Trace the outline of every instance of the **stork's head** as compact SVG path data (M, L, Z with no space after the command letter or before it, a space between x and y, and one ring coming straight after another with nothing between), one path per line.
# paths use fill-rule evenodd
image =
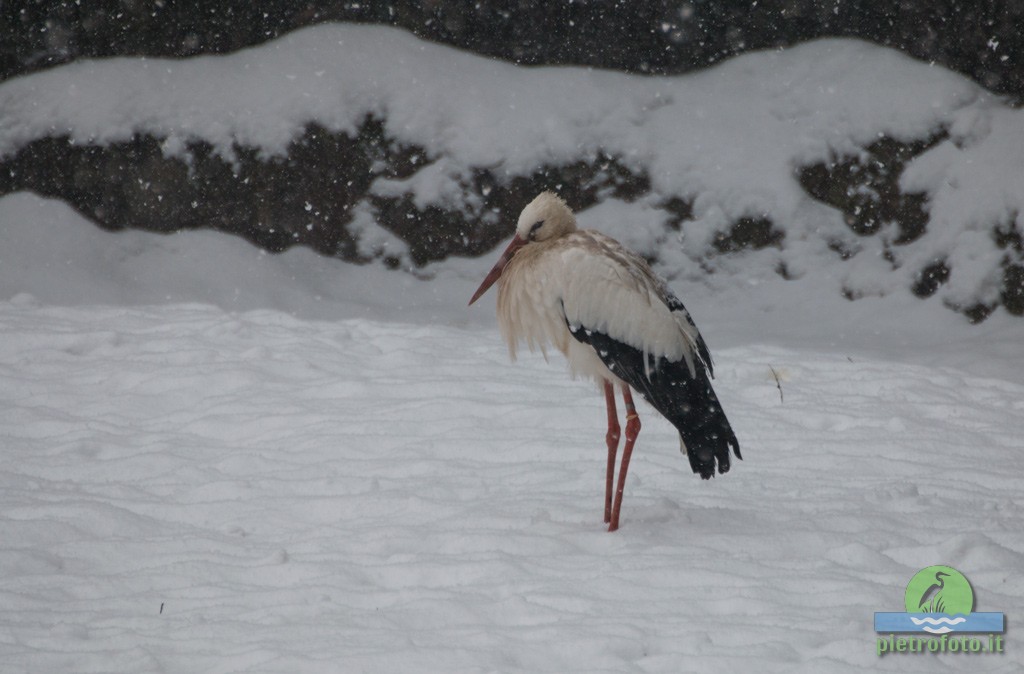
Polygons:
M501 276L504 269L520 248L557 238L576 230L576 223L574 215L563 200L552 192L543 192L527 205L521 213L517 224L515 236L486 277L469 302L470 306L492 286Z
M562 199L552 192L543 192L527 205L520 214L516 230L516 237L522 240L526 243L543 241L561 236L575 230L576 226L575 216Z

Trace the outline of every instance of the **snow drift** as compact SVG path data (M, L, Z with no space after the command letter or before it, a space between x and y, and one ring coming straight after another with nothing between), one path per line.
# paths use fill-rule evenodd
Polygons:
M594 186L576 205L615 209L614 179L594 175L610 164L636 184L620 197L631 203L615 219L601 223L660 263L660 271L672 276L722 272L742 283L778 274L796 280L822 264L838 268L833 289L851 299L907 292L932 272L934 300L982 319L999 305L1024 313L1024 246L1021 242L1024 193L1024 115L964 78L883 48L851 40L822 40L783 51L744 55L695 76L648 78L576 68L521 68L422 42L398 30L359 26L318 26L234 55L178 61L124 58L80 62L0 85L0 155L9 159L46 138L64 138L74 146L104 148L142 138L154 138L164 158L195 171L213 156L233 167L240 182L250 183L251 161L294 154L313 128L357 139L369 118L380 122L385 145L413 149L398 174L372 168L358 191L342 176L302 198L285 199L293 210L225 228L260 228L276 247L316 240L320 228L341 227L350 256L387 256L400 264L433 259L423 248L475 253L503 237L525 191L520 183L571 192L581 189L563 178L583 163ZM928 148L898 167L897 189L921 196L928 224L909 241L893 222L883 222L868 235L851 226L860 208L845 212L809 197L797 178L802 167L861 159L880 137L907 144L928 140ZM174 184L160 186L158 171L133 198L151 205L174 198ZM345 200L330 216L319 216L336 190ZM189 226L216 225L222 216L214 211ZM9 185L47 191L12 177ZM191 196L186 211L204 206Z

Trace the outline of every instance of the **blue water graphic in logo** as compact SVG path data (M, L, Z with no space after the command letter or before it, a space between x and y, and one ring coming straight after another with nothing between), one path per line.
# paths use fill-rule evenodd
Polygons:
M923 632L933 634L944 634L954 632L1004 632L1004 614L995 612L973 612L969 614L950 615L942 613L915 613L875 612L874 626L875 632Z

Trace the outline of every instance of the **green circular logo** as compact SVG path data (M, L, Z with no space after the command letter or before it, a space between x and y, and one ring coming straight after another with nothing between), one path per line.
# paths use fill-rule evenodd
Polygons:
M912 577L907 587L905 597L906 612L911 613L942 613L950 615L962 614L969 615L974 607L973 591L968 581L959 571L947 566L936 565L924 568Z

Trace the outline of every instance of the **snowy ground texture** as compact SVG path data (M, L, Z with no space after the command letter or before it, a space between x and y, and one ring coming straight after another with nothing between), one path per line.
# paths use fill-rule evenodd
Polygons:
M921 302L880 300L874 323L825 295L811 299L716 306L716 297L694 285L690 304L717 357L718 390L743 445L745 459L726 475L704 483L690 473L672 428L648 408L628 484L621 531L609 535L603 523L603 402L592 386L566 378L563 364L528 357L511 366L488 310L464 305L490 261L476 260L429 284L374 268L359 271L376 285L366 298L344 286L359 274L301 250L270 257L231 237L195 231L172 236L103 233L59 204L22 194L0 200L0 431L4 437L0 473L0 651L5 671L63 672L616 671L963 671L1019 671L1024 659L1010 632L1005 655L875 656L872 612L901 609L904 584L921 567L942 562L962 570L973 582L980 610L1006 611L1011 628L1024 601L1024 456L1024 377L1018 368L1021 327L1006 317L973 328L934 306L931 325L906 324ZM330 295L316 295L332 267L339 281ZM943 332L922 354L917 343ZM276 308L293 301L298 317ZM845 327L851 316L867 333Z
M448 261L429 269L430 282L374 266L355 268L297 249L271 257L232 237L202 231L166 236L102 232L61 204L19 193L0 200L0 670L16 672L701 672L1022 671L1024 654L1014 631L1024 605L1024 418L1023 323L999 311L979 327L902 289L851 303L836 294L850 271L808 254L798 281L758 272L759 255L723 258L718 272L703 280L682 255L673 288L688 305L716 357L717 389L746 457L729 474L704 483L690 473L672 428L645 405L618 533L603 526L604 409L593 386L566 378L564 364L530 356L510 365L488 305L464 306L493 259ZM631 123L631 104L588 122L556 101L546 118L581 136L639 142L654 159L753 148L776 164L755 207L814 223L808 203L793 201L792 154L851 145L875 132L951 121L964 127L964 147L985 147L988 99L965 81L916 63L902 79L926 93L912 108L835 105L817 83L837 66L818 46L726 66L757 71L805 72L811 85L793 110L762 102L778 123L759 129L739 112L713 109L692 120L694 134L711 124L708 147L658 151L657 104ZM242 82L219 97L217 73L241 77L246 60L206 59L211 95L155 80L130 100L112 101L101 93L137 66L88 64L14 83L25 88L0 130L6 140L37 132L34 116L86 138L128 132L142 109L154 127L224 133L227 144L241 132L216 114L219 102L260 90ZM979 610L1005 612L1010 629L1003 655L875 655L874 611L900 611L906 584L916 571L933 563L954 566L972 581ZM410 135L434 138L470 163L501 149L516 163L563 151L549 127L512 127L498 150L480 143L480 119L469 109L465 135L429 125L449 112L434 96L424 116L407 120ZM742 153L718 166L663 166L658 181L708 180L704 224L744 177ZM645 204L605 203L580 219L637 244L644 236ZM832 44L852 61L847 85L868 90L878 69L908 72L903 58L848 43ZM474 60L482 81L523 88L525 81L564 83L564 72L521 70ZM577 82L596 98L615 102L615 87L644 89L652 80L592 73ZM45 93L71 73L85 119L64 120ZM298 115L281 127L270 114L253 116L252 137L271 148L309 119ZM826 110L809 128L836 131L827 144L779 131L792 114ZM1006 143L970 159L972 180L1018 161ZM276 46L301 82L321 77L286 41ZM368 78L337 113L344 119L379 84ZM1006 210L1021 196L1011 190L993 205L958 196L960 206ZM704 74L684 85L710 90L736 85ZM200 105L174 121L173 93ZM941 179L925 158L908 180ZM950 216L936 232L955 233L966 223ZM337 99L329 91L315 102L328 114ZM726 143L730 129L762 138ZM320 30L317 45L333 44L337 35Z

